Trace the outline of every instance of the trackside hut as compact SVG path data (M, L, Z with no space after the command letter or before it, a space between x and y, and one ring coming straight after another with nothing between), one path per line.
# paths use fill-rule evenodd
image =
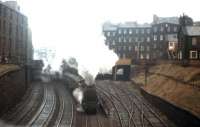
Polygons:
M112 69L113 79L116 80L128 81L130 80L131 68L131 59L120 59L116 62L115 67L114 65Z

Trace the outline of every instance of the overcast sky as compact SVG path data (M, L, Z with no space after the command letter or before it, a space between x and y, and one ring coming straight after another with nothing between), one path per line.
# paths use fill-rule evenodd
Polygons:
M94 74L98 71L100 67L105 67L110 68L114 64L118 57L104 45L104 38L102 34L102 25L105 21L109 21L114 23L130 21L138 21L140 24L145 22L152 23L153 14L163 17L172 16L179 16L184 13L190 16L195 20L200 20L200 16L199 14L200 10L199 5L199 0L162 0L18 0L22 11L28 16L29 24L32 30L33 41L34 47L43 47L43 46L52 48L56 50L56 57L53 66L57 69L62 58L67 58L70 56L74 56L78 61L81 69L85 68Z

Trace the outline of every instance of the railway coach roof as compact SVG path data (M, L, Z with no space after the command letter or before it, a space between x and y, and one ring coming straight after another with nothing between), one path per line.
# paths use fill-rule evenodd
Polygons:
M0 64L0 77L6 74L6 73L10 73L9 72L18 70L21 68L17 65L9 64Z

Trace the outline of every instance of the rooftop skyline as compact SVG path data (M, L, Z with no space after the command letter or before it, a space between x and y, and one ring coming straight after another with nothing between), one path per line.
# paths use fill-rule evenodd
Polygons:
M104 45L104 38L102 34L102 26L104 22L109 21L113 23L128 22L136 21L139 23L151 23L154 13L160 17L178 17L184 13L194 19L194 21L199 21L200 17L198 16L199 8L197 3L199 3L197 0L187 1L176 0L176 1L171 0L165 1L154 0L150 1L140 0L142 1L122 0L117 1L111 0L107 1L107 0L96 1L92 0L79 1L79 0L70 1L60 0L55 1L43 0L18 0L21 10L24 14L28 16L29 24L32 30L33 38L33 44L35 48L46 47L52 48L56 50L56 54L55 61L51 64L57 69L60 64L63 57L67 58L71 56L76 57L82 71L85 68L94 74L98 72L99 68L106 68L110 69L117 59L117 56Z

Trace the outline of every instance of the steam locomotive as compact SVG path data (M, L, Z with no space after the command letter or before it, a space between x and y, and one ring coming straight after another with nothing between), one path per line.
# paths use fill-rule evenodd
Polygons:
M93 84L86 84L83 77L79 75L76 71L65 71L63 74L63 80L68 89L69 90L78 106L77 109L83 109L84 112L89 113L96 113L98 106L99 108L99 103L98 98L95 87ZM72 70L74 70L73 68Z

